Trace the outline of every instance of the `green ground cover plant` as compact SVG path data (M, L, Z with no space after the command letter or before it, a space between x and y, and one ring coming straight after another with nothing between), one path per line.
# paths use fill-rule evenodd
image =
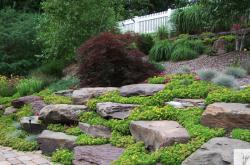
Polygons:
M231 134L233 138L238 139L245 141L250 142L250 130L246 129L234 129Z
M65 149L59 149L55 151L52 155L51 159L53 162L60 163L62 165L71 165L73 160L73 152L69 150Z

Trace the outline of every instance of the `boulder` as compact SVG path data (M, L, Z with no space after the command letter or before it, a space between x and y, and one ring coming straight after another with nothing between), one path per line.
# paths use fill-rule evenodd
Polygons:
M18 110L16 108L12 107L7 107L4 112L4 115L9 115L17 112Z
M63 133L59 132L55 132L47 130L44 130L38 137L38 141L39 147L42 151L42 152L46 154L50 154L56 150L56 149L65 148L71 150L75 147L75 142L77 138L77 137L69 135L67 135Z
M21 126L21 128L27 132L31 133L35 133L36 134L42 132L45 128L44 124L43 126L42 123L38 120L38 116L31 116L29 117L25 117L21 118L20 122Z
M34 96L30 95L32 96L27 96L21 97L12 101L11 103L13 107L18 108L20 108L26 104L29 104L35 101L39 101L43 99L42 98L38 96Z
M186 129L181 126L180 124L175 121L132 121L130 125L130 131L132 135L136 140L140 141L144 141L145 145L151 150L155 150L160 148L163 147L170 146L176 142L179 143L184 143L188 142L189 138L190 138L188 133Z
M207 106L207 107L203 114L202 113L201 123L206 126L211 127L230 129L237 128L245 128L250 129L250 108L249 104L233 103L214 103L212 104Z
M81 112L87 111L87 107L84 105L74 105L60 104L56 104L54 105L50 105L46 106L40 111L40 115L39 119L43 121L45 123L63 123L68 124L78 122L78 117Z
M234 165L234 149L249 149L250 147L250 143L235 139L231 139L226 137L217 137L219 138L214 138L210 140L206 143L201 146L201 148L196 151L187 158L182 163L182 165Z
M179 109L188 108L197 107L203 109L205 109L205 103L203 102L206 102L202 99L176 99L178 98L174 99L174 101L167 102L166 105L170 105L175 107L176 108L181 108Z
M100 125L92 125L85 123L81 123L80 121L78 125L80 129L80 130L86 134L91 135L89 136L97 137L110 138L111 136L111 129L107 127Z
M120 156L123 153L124 149L115 147L110 145L111 144L107 144L103 145L85 146L79 146L74 148L74 155L75 157L73 163L75 165L108 165L112 164L112 161L117 160Z
M140 95L145 96L150 96L164 89L165 87L165 85L163 84L134 84L132 85L127 85L120 88L120 94L123 96L136 96Z
M215 41L213 45L213 50L215 50L217 54L225 54L227 52L226 47L227 44L228 46L228 42L226 40L222 39L219 39Z
M124 104L108 102L103 102L105 103L97 103L97 110L96 110L101 116L105 118L120 119L124 119L128 118L128 117L133 109L139 105L131 104Z
M63 90L55 92L56 95L63 96L71 97L73 93L74 90L72 89L68 89L70 90Z
M41 109L45 107L46 105L44 101L43 100L40 100L32 102L30 104L34 113L39 113Z
M112 87L96 87L94 88L82 88L78 90L74 90L73 95L72 93L73 102L76 104L84 104L90 99L104 94L110 92L118 90L118 88Z

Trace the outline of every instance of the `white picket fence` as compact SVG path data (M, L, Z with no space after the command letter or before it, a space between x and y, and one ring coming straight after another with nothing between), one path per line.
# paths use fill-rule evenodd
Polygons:
M160 26L165 26L169 29L173 28L172 27L170 20L170 17L173 11L174 10L169 9L168 11L161 12L148 15L139 17L135 17L131 19L126 20L119 22L119 29L124 33L129 31L139 33L152 33L157 31Z

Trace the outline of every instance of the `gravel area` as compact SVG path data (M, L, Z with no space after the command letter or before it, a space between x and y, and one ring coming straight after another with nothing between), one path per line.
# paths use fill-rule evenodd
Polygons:
M247 54L249 54L250 52L240 52L242 53L236 52L232 52L221 55L215 56L213 56L203 55L196 59L187 61L175 62L167 62L161 63L166 67L166 71L165 71L167 74L176 73L183 67L185 66L189 67L192 71L192 72L196 72L202 69L213 69L218 71L221 72L227 67L237 63L240 63L245 61L249 58ZM250 85L250 75L247 76L247 77L240 79L238 79L239 84L242 85Z

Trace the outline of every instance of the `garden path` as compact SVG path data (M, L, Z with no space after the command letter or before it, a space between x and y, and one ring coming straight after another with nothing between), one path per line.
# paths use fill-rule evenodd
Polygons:
M52 165L52 164L49 159L41 154L41 151L27 152L22 152L14 150L8 147L4 147L0 146L0 165Z

